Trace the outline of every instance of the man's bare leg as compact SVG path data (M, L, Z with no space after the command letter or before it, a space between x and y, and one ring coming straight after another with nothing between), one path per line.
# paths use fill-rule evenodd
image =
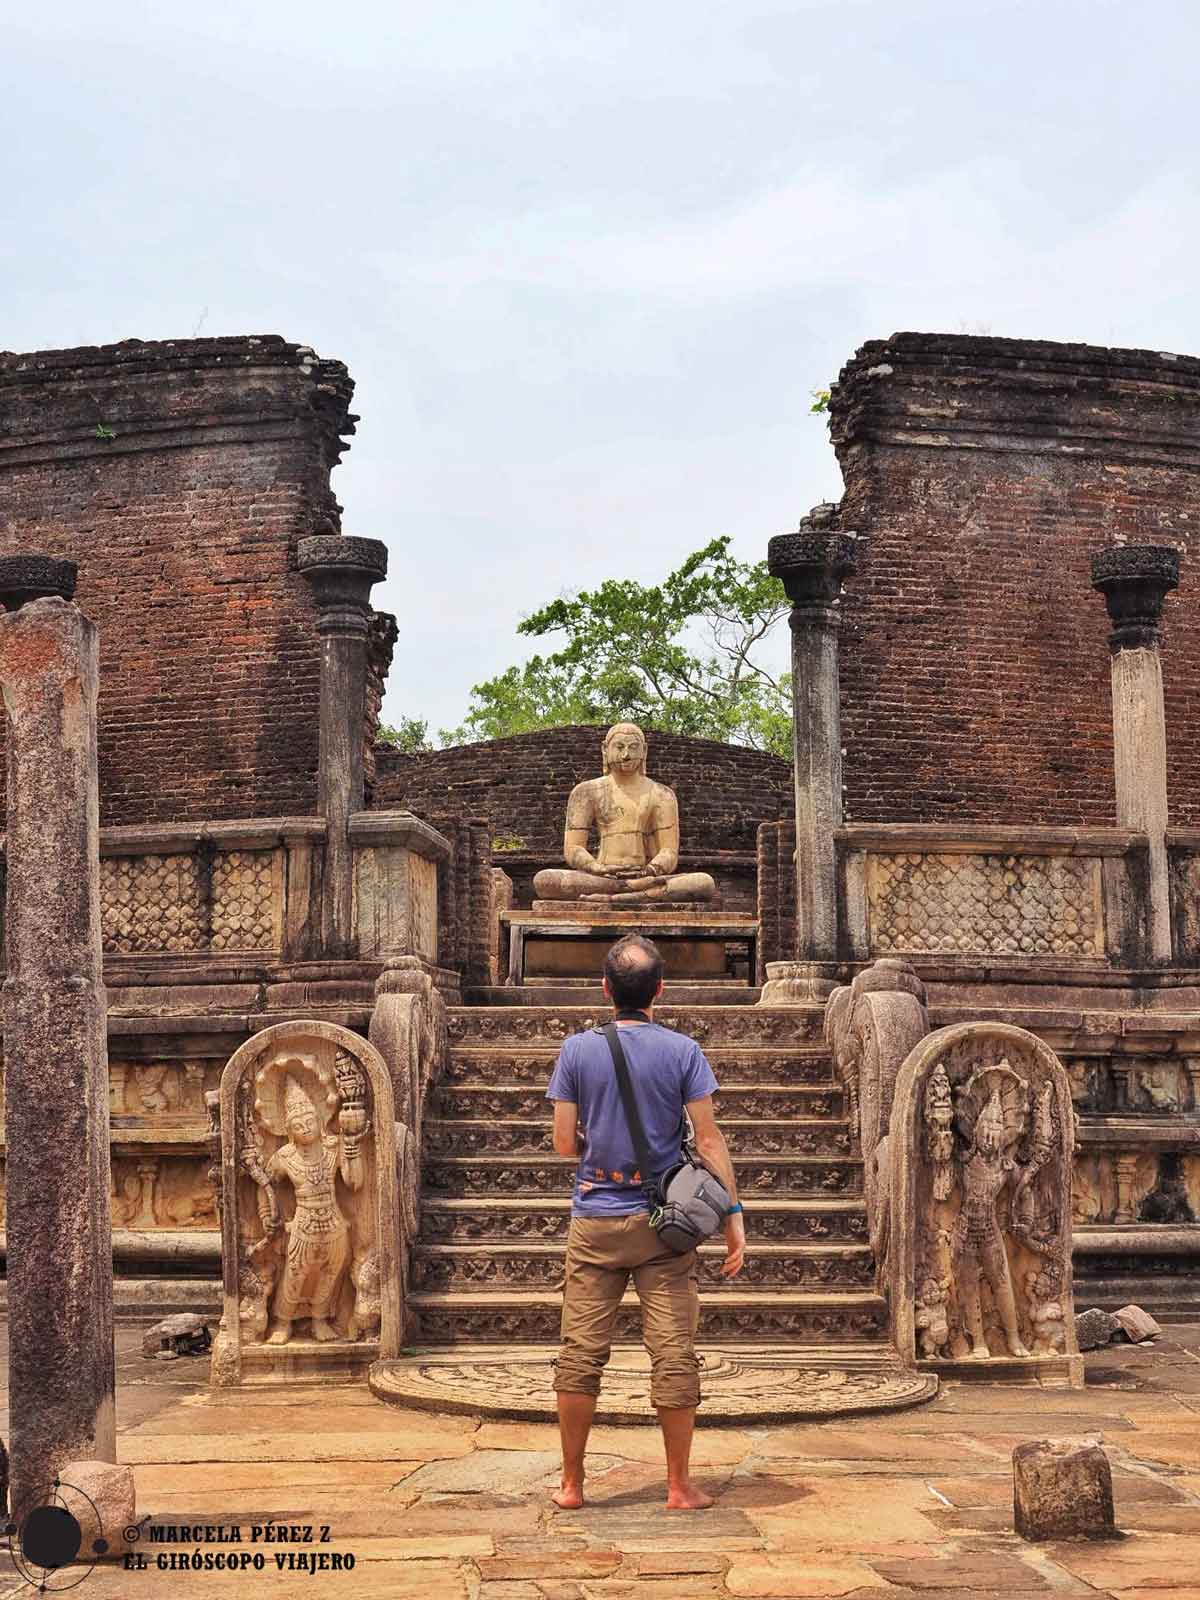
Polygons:
M673 1408L658 1407L657 1413L664 1440L667 1464L667 1508L673 1510L693 1510L708 1508L714 1503L713 1498L693 1484L689 1475L690 1454L695 1420L695 1407Z
M561 1488L550 1496L554 1503L563 1509L576 1509L583 1505L584 1461L587 1443L596 1405L595 1396L574 1392L558 1392L557 1401L563 1466Z

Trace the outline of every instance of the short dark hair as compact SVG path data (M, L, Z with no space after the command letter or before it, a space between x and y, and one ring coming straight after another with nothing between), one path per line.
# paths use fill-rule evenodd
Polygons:
M604 971L612 1000L618 1009L641 1010L650 1005L656 996L663 973L663 959L657 947L648 939L638 934L629 934L614 943L606 955Z

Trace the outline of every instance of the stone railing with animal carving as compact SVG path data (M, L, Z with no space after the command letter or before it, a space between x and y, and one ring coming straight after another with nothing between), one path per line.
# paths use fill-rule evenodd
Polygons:
M892 1335L902 1358L944 1373L1026 1375L1040 1382L1080 1383L1082 1372L1074 1339L1072 1284L1072 1184L1075 1126L1069 1077L1051 1049L1027 1030L995 1022L961 1023L929 1034L923 984L903 961L888 958L859 973L852 985L835 991L826 1007L825 1030L864 1161L864 1192L878 1288L887 1297Z
M845 1095L848 1120L862 1156L869 1237L876 1262L877 1281L882 1289L890 1225L890 1148L889 1129L896 1078L902 1062L929 1029L924 986L906 962L886 958L858 974L851 985L837 989L827 1002L824 1033L832 1054L834 1069Z

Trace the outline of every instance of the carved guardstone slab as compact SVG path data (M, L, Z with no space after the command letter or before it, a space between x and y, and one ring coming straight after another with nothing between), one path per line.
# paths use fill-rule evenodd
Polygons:
M218 1386L324 1377L355 1378L377 1358L396 1355L402 1338L402 1274L393 1091L387 1067L377 1049L359 1036L334 1024L314 1021L276 1025L251 1038L231 1058L222 1075L219 1105L222 1205L223 1316L213 1351L212 1382Z
M1031 1033L1002 1023L979 1022L943 1028L925 1038L907 1057L897 1078L891 1123L892 1238L885 1269L894 1335L901 1357L943 1374L1082 1385L1084 1375L1076 1341L1072 1294L1071 1176L1074 1141L1074 1120L1068 1076L1053 1052Z

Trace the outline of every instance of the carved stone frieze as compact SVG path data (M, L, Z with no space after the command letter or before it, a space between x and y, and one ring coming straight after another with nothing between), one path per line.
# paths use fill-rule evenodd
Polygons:
M1141 1220L1159 1220L1142 1217L1142 1207L1160 1184L1160 1163L1168 1159L1152 1152L1133 1149L1096 1151L1076 1150L1072 1178L1072 1212L1075 1223L1125 1224ZM1168 1178L1161 1202L1162 1210L1176 1209L1173 1184L1185 1179L1180 1170L1173 1180Z
M209 1177L208 1165L203 1157L149 1152L135 1155L119 1149L111 1157L110 1209L113 1228L137 1230L215 1229L218 1225L216 1194Z
M421 1247L413 1259L413 1288L428 1293L462 1292L477 1289L502 1290L561 1290L564 1281L565 1251L497 1250L446 1253ZM743 1270L734 1281L719 1275L723 1251L701 1253L700 1282L705 1291L738 1293L748 1288L830 1290L871 1288L874 1269L868 1252L862 1248L840 1253L748 1253Z
M174 1060L143 1062L116 1059L109 1063L110 1113L114 1118L134 1119L155 1125L180 1120L202 1122L205 1118L205 1093L219 1085L222 1063L213 1060L197 1061Z
M424 1187L430 1194L465 1197L530 1197L568 1194L574 1169L572 1162L538 1157L496 1160L427 1156L424 1165ZM744 1196L782 1199L857 1194L861 1192L861 1167L859 1161L839 1158L746 1158L734 1158L739 1190Z
M1196 1111L1196 1083L1200 1076L1191 1057L1120 1055L1065 1055L1062 1059L1069 1076L1074 1104L1079 1113L1103 1115L1128 1113L1153 1117L1165 1117Z
M1089 857L932 853L870 854L867 871L869 935L872 953L1043 956L1096 959L1105 954L1100 861Z
M436 1093L436 1114L445 1118L551 1121L552 1109L544 1094L549 1078L549 1062L539 1063L541 1076L535 1085L527 1088L511 1086L457 1088L445 1083ZM753 1119L767 1121L797 1118L837 1118L843 1105L841 1092L830 1088L759 1088L721 1087L716 1102L720 1119Z
M666 1026L684 1030L707 1050L709 1045L794 1047L820 1038L821 1011L816 1008L772 1011L750 1006L708 1007L686 1011L668 1005L655 1010L655 1020ZM595 1027L608 1019L603 1009L516 1007L491 1008L468 1007L455 1009L449 1013L450 1040L456 1044L558 1044L569 1035Z
M570 1221L569 1208L508 1209L486 1201L449 1207L434 1201L424 1207L421 1223L422 1239L427 1243L510 1243L519 1241L546 1242L565 1241ZM863 1211L849 1203L834 1209L794 1210L755 1206L750 1220L755 1241L774 1244L863 1242L867 1235Z
M400 1347L402 1320L396 1137L391 1079L381 1057L362 1037L327 1022L280 1024L254 1036L234 1054L222 1074L220 1096L224 1312L213 1365L214 1382L225 1384L318 1371L332 1358L342 1372Z
M825 1056L741 1051L709 1047L706 1052L720 1083L763 1084L785 1083L791 1087L831 1088L829 1061ZM535 1085L543 1092L550 1078L556 1052L549 1049L540 1054L504 1050L497 1047L451 1049L446 1075L446 1084L511 1085Z
M1071 1280L1071 1195L1074 1119L1068 1077L1053 1052L1032 1034L1000 1023L973 1023L940 1029L921 1042L906 1060L897 1081L892 1118L892 1245L888 1259L888 1287L895 1339L902 1357L941 1363L1000 1359L1020 1364L1051 1356L1065 1361L1069 1381L1083 1381L1075 1343Z
M475 1121L428 1119L425 1124L424 1149L431 1156L510 1155L552 1155L552 1126L544 1121ZM733 1155L850 1155L850 1135L847 1126L829 1122L737 1122L724 1120L721 1127L727 1144Z
M882 1301L877 1308L848 1309L765 1303L761 1306L736 1305L731 1294L702 1306L699 1330L700 1341L830 1344L879 1339L886 1334L887 1313ZM474 1303L465 1295L461 1305L419 1305L419 1335L422 1343L438 1344L482 1342L497 1343L555 1343L560 1335L561 1307L557 1299L548 1298L545 1302L494 1308ZM637 1307L621 1306L616 1319L615 1338L624 1343L641 1339L641 1313Z

